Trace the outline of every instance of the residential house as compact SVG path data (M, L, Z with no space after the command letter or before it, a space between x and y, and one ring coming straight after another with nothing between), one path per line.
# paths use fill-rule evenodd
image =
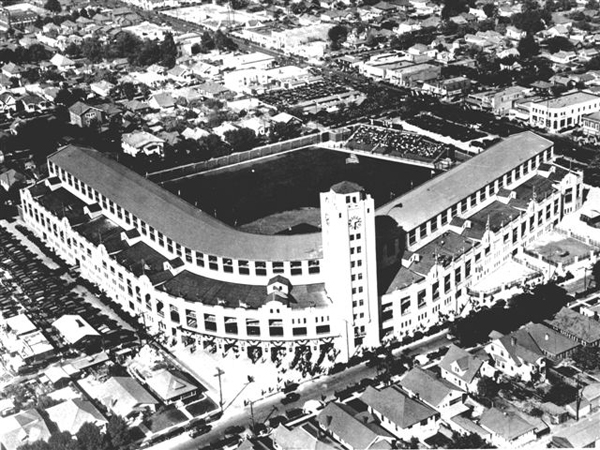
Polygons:
M108 422L104 416L90 401L82 399L75 398L51 407L46 410L48 416L57 426L60 431L65 432L70 432L72 436L76 434L84 423L91 423L103 430Z
M16 185L18 187L24 185L26 179L25 175L22 174L14 169L6 169L0 173L0 187L4 189L7 193L12 187Z
M31 444L38 440L42 440L47 442L51 434L45 421L38 411L34 409L28 409L7 417L0 418L0 447L4 450L16 450L17 448L26 444Z
M96 398L110 411L125 418L131 417L144 411L155 411L159 401L150 394L136 379L129 377L111 377L98 388L98 390L90 394Z
M526 32L519 29L511 25L510 25L506 27L506 37L509 39L513 40L518 41L524 37L526 36Z
M348 405L336 402L331 402L317 415L317 420L320 428L330 435L336 440L349 450L392 449L392 442L395 438L389 432L382 428L376 419L366 411L360 413Z
M61 54L57 53L50 59L50 63L56 67L60 71L66 71L75 68L75 62L69 58Z
M491 376L493 373L493 369L488 363L488 359L487 354L472 354L463 349L452 344L448 351L439 364L441 377L461 389L471 393L476 393L479 380L484 376Z
M163 92L152 95L148 103L151 108L159 110L170 110L174 109L176 105L174 100L170 93Z
M19 100L25 111L30 113L48 111L52 106L51 102L38 95L34 94L26 94L19 99Z
M508 377L517 377L526 382L540 378L545 378L546 363L545 356L543 352L529 334L523 328L508 335L503 335L494 331L490 335L492 341L483 348L491 357L495 368Z
M134 156L137 156L140 152L146 155L150 155L154 154L160 156L164 156L164 141L148 132L142 131L138 131L131 133L122 134L122 146L124 153Z
M180 373L173 370L162 369L154 373L148 378L145 381L149 388L165 403L170 404L190 399L198 396L200 389L197 385L189 381Z
M587 317L576 312L567 307L563 307L555 316L554 319L546 320L545 324L551 328L568 337L575 340L584 346L600 346L600 322L596 321L591 318Z
M78 101L69 108L70 122L72 124L81 127L88 127L102 123L103 118L102 111L98 108L88 105L80 101Z
M101 81L90 84L90 90L99 96L105 98L109 96L111 92L115 85L105 80L101 80Z
M556 362L568 357L578 348L581 347L579 343L545 325L537 323L529 323L522 329L527 332L543 353L547 359Z
M326 442L323 436L318 436L318 434L309 431L303 426L299 426L294 428L290 428L281 423L271 434L271 439L276 450L337 450L338 446L333 443Z
M440 412L442 416L452 417L464 411L463 401L467 398L464 390L458 388L447 380L438 378L435 374L430 371L419 368L414 368L406 373L399 383L402 388L412 396L417 398L429 406Z
M556 432L552 437L552 439L549 445L550 448L596 448L600 446L600 429L597 417L593 417L585 420L581 420Z
M123 105L126 109L132 112L139 114L146 114L152 111L152 107L148 103L134 99L124 102Z
M571 416L577 418L585 417L597 411L600 407L600 382L596 382L584 386L580 393L580 398L567 405L566 409Z
M75 314L71 315L63 315L52 323L52 325L62 337L66 343L73 347L83 349L99 346L101 341L101 336L88 322L79 315Z
M490 440L492 444L500 448L517 448L535 440L536 439L535 426L528 422L517 414L511 411L502 411L496 408L492 408L485 411L482 415L480 421L480 426L490 432Z
M18 107L17 102L17 96L12 93L8 91L0 93L0 112L12 112L17 111Z
M383 427L399 438L409 440L414 437L424 439L433 435L437 432L440 418L440 413L419 400L411 397L400 388L393 385L379 390L369 386L360 398L367 406L368 411L380 421Z
M24 70L22 67L12 62L8 62L1 67L2 74L9 78L15 78L19 79L21 78L21 74Z

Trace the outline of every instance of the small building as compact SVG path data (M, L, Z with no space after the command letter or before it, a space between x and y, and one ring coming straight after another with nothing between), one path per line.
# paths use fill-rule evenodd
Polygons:
M14 169L9 169L0 173L0 186L7 192L14 186L20 187L25 183L26 179L25 175L19 172Z
M439 364L441 377L463 390L472 393L476 393L478 382L482 376L489 376L493 374L493 370L487 362L488 358L487 355L476 354L474 355L452 344L448 351Z
M576 349L581 346L578 342L562 334L543 324L535 323L529 323L523 328L537 345L543 353L545 357L553 362L557 362L572 355Z
M352 450L366 450L375 449L379 450L392 449L392 441L396 438L383 428L372 415L365 412L360 413L348 405L336 402L331 402L318 414L317 419L320 428L330 435L339 442L346 448Z
M170 404L191 399L197 396L200 390L198 386L188 381L184 375L173 370L163 369L154 373L150 377L145 380L149 388L166 404Z
M539 377L545 378L546 363L544 354L529 334L525 330L521 329L507 335L503 335L493 331L490 336L492 340L489 344L485 346L485 350L491 357L494 362L494 367L508 377L516 377L526 382L533 380Z
M584 134L592 136L596 136L600 135L600 112L595 112L590 114L586 115L581 118L581 127Z
M559 431L553 437L548 447L555 448L594 448L600 446L600 429L597 418L595 417L582 420Z
M536 439L535 426L531 424L514 412L500 410L495 408L492 408L485 411L482 415L480 421L481 427L490 432L490 440L492 444L500 448L515 448L526 444Z
M99 387L98 391L94 395L109 411L125 418L133 416L144 411L155 411L159 401L150 394L136 379L129 377L111 377Z
M309 449L320 450L337 450L338 446L322 441L322 436L318 436L317 433L312 433L303 427L290 428L283 424L280 424L270 435L276 449L305 450Z
M175 108L176 104L173 98L170 93L162 92L164 93L159 93L152 95L148 103L151 108L159 110L171 110Z
M433 435L437 432L441 414L419 400L411 397L397 386L390 386L379 390L369 386L359 399L366 404L368 411L380 421L383 427L402 439L409 440L413 438L424 439Z
M51 434L45 421L40 414L34 409L29 409L7 417L0 418L0 442L2 450L16 450L17 448L26 444L31 444L38 440L42 440L47 442Z
M134 156L136 156L140 153L147 155L156 154L154 155L164 156L164 141L148 132L142 131L136 131L138 132L128 133L122 135L122 146L124 153Z
M69 345L79 348L88 348L98 346L101 340L100 334L86 321L79 315L64 315L52 323L52 325Z
M104 416L90 401L82 399L75 398L51 407L46 410L48 416L57 426L60 431L65 432L70 432L72 436L76 434L84 423L92 423L97 426L102 430L108 422Z
M101 124L103 119L102 111L98 108L86 104L80 101L78 101L69 108L70 122L72 124L81 127L88 127L94 125Z
M552 133L557 133L565 130L569 128L581 125L581 118L592 113L600 111L600 97L590 93L580 91L563 95L557 98L539 101L531 103L529 124L534 127L543 128Z
M600 346L600 322L576 312L567 307L564 307L556 314L554 319L544 321L546 325L564 335L578 342L584 346Z

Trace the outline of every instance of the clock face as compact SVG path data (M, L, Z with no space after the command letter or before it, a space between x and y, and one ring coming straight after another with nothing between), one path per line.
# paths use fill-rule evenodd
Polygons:
M349 219L349 227L355 230L356 230L361 226L362 222L361 218L357 217L358 216L354 216Z

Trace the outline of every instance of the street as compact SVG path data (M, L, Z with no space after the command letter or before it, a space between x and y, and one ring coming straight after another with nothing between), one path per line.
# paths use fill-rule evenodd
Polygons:
M255 402L253 409L255 423L261 423L272 417L285 414L285 411L297 408L302 408L305 403L310 400L321 400L323 396L330 399L336 391L340 391L359 382L365 378L374 378L377 374L377 370L363 363L336 374L329 376L323 376L315 380L304 383L296 390L300 395L300 399L287 405L282 405L280 401L284 396L280 393ZM245 411L229 416L225 415L223 419L214 423L211 431L194 439L190 439L187 434L179 436L151 447L154 450L195 450L223 437L225 431L228 427L240 425L246 427L251 425L252 421L249 407ZM424 354L450 344L445 330L430 338L409 345L404 349L404 353L411 356ZM397 350L394 354L399 354L402 350Z

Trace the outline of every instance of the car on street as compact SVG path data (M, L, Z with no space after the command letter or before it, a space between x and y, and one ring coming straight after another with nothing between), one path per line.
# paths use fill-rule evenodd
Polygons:
M300 399L300 394L299 394L295 392L291 392L293 393L288 393L281 401L281 403L285 405L295 402Z

